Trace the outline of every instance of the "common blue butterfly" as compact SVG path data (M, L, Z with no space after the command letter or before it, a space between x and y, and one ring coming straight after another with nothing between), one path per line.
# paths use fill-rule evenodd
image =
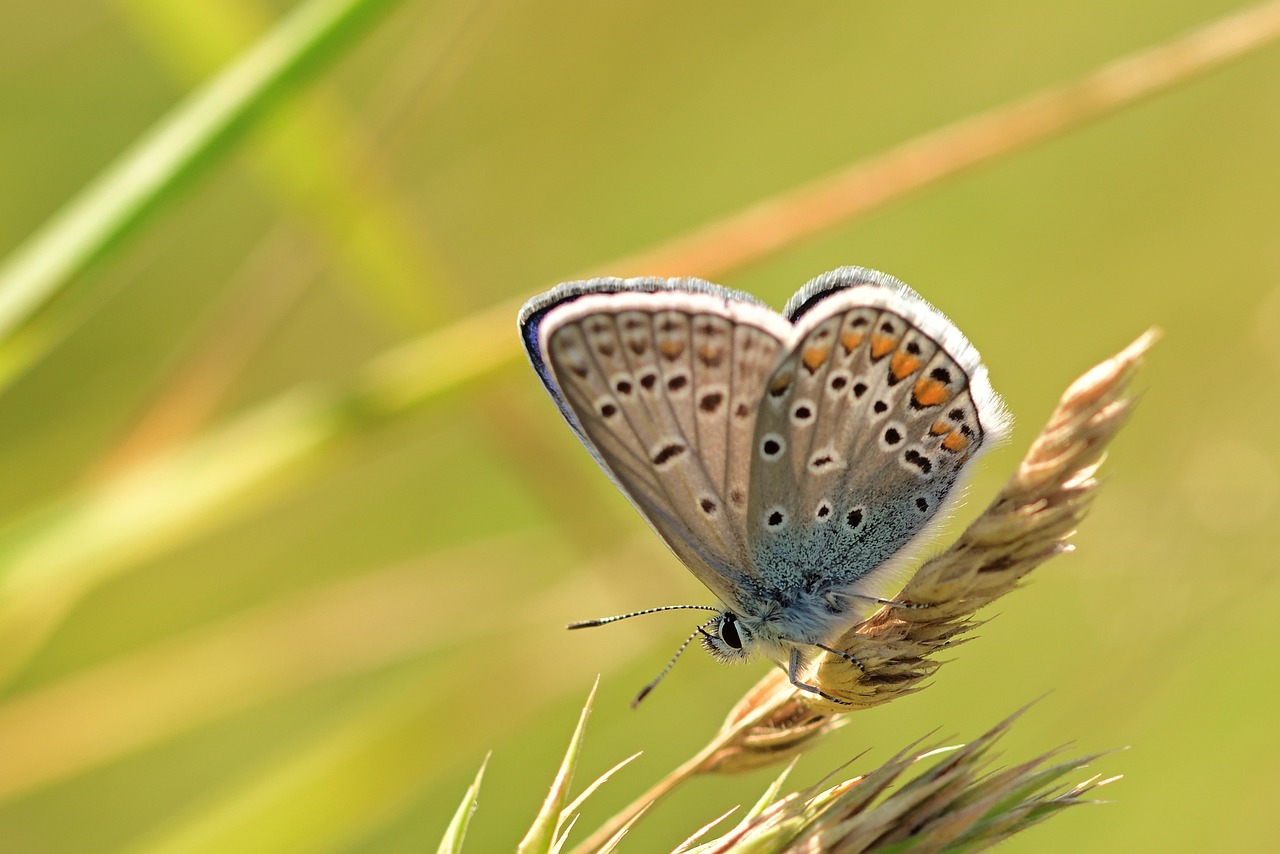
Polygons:
M876 594L958 496L958 483L977 458L1005 435L1011 422L976 351L950 320L903 283L883 273L849 266L817 277L795 293L780 316L751 296L692 278L603 278L566 283L528 301L519 314L519 329L531 363L566 420L600 465L676 555L722 602L676 653L701 633L704 646L717 658L731 662L758 652L786 669L795 687L841 702L801 679L805 664L818 649L856 661L830 644L865 615L867 602L886 602ZM705 606L671 606L571 625L593 626L651 611Z

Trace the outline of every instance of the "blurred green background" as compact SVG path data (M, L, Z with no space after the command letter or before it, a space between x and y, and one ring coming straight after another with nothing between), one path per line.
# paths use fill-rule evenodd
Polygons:
M574 441L515 348L514 305L538 290L583 273L627 256L933 129L1052 86L1244 7L1230 0L775 4L403 0L320 59L310 84L258 112L251 133L207 155L198 179L168 194L151 217L19 329L0 355L12 376L0 399L0 851L431 851L486 752L493 750L468 850L508 850L531 822L595 674L604 673L578 784L638 749L646 753L592 799L580 828L590 829L699 747L765 665L728 669L691 654L637 713L627 705L690 627L678 614L570 636L564 622L634 608L711 598L667 553ZM1146 395L1108 461L1103 492L1071 555L1040 568L921 694L864 713L802 762L791 783L806 786L861 751L854 773L933 730L961 741L1041 696L1005 744L1010 763L1068 741L1078 753L1130 746L1094 767L1127 778L1106 790L1115 805L1072 812L1001 850L1264 850L1280 835L1275 621L1280 445L1265 431L1280 422L1280 47L1268 47L1148 101L929 189L719 278L779 306L810 276L849 263L900 276L951 316L981 350L1018 423L1011 445L989 456L952 530L974 515L1008 475L1069 381L1153 324L1166 332L1139 381ZM172 108L293 8L283 0L0 3L0 255L10 252ZM668 848L733 804L753 801L773 773L696 781L641 822L625 850ZM462 319L493 317L418 350L395 348Z

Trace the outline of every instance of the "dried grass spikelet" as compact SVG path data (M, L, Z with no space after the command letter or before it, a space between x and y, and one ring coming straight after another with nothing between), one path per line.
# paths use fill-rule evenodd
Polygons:
M802 851L860 854L983 850L1069 807L1089 802L1084 797L1117 778L1094 777L1072 786L1062 779L1095 760L1094 755L1055 762L1053 751L1009 767L994 769L996 744L1019 716L1018 712L974 741L960 747L923 749L914 744L867 773L826 788L775 796L751 811L737 826L715 839L679 849L694 854L745 850L765 852Z
M849 653L865 666L863 671L843 659L826 654L817 663L813 678L819 688L859 708L877 705L920 689L941 663L929 658L981 624L972 618L975 611L1015 588L1025 575L1049 557L1071 549L1068 541L1093 500L1099 482L1093 477L1103 459L1106 446L1123 425L1134 403L1128 387L1142 357L1158 337L1150 330L1116 355L1090 370L1068 387L1045 428L1032 444L1015 474L981 515L945 551L923 563L896 598L913 608L886 606L848 631L834 646ZM815 712L845 712L851 709L807 694L795 698Z
M643 814L693 776L708 771L743 771L790 757L792 763L730 830L711 840L705 837L737 810L731 810L707 824L677 848L672 854L707 854L732 851L916 854L983 850L1067 808L1086 803L1086 795L1120 777L1095 776L1072 785L1064 779L1091 764L1097 755L1059 759L1057 749L1012 765L994 767L999 758L995 746L1026 709L1018 711L969 744L924 748L916 741L873 769L823 789L822 782L804 791L784 793L783 786L800 748L817 731L824 731L849 719L808 711L793 697L779 690L780 686L761 686L758 697L749 692L734 713L710 745L611 818L573 849L573 854L610 851ZM804 716L798 726L778 728L766 750L758 750L760 715L777 716L785 710Z
M768 675L749 690L730 711L715 740L700 756L698 773L712 772L739 773L770 766L794 757L818 739L842 725L846 719L833 717L811 709L795 696L786 674L780 670L772 670Z

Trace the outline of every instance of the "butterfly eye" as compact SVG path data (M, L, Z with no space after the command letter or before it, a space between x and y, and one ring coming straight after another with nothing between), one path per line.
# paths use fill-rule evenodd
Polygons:
M750 656L748 648L752 641L751 633L740 621L735 614L726 611L712 621L711 631L701 630L703 647L715 658L724 663L744 661Z
M743 646L743 642L738 630L737 621L733 614L727 614L724 619L720 627L720 637L723 642L734 650L741 650Z

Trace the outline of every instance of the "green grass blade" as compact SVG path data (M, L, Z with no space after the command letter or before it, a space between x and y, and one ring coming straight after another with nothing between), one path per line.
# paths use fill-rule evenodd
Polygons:
M586 801L618 771L639 757L642 753L638 752L621 761L601 775L581 792L570 804L562 809L557 826L557 836L552 845L552 854L559 854L567 840L570 830L579 818L577 811ZM621 836L616 834L615 839L621 840ZM564 831L560 831L559 827L564 827ZM634 824L634 820L626 826Z
M563 819L562 811L568 798L568 792L580 753L586 725L598 686L598 679L583 707L580 717L561 765L543 804L532 825L517 848L518 854L546 854L551 850Z
M271 103L317 70L340 49L350 44L377 14L394 0L309 0L284 17L274 28L222 72L185 99L0 264L0 342L6 342L66 285L125 237L172 192L201 167L229 149L233 143ZM40 354L39 347L27 346L17 359L5 353L2 385Z
M623 839L630 830L647 812L647 808L639 811L633 816L611 837L603 844L596 854L612 854L621 843Z
M474 781L467 790L461 803L449 825L438 849L438 854L460 854L469 823L478 805L477 797L485 770L491 754L486 754Z
M334 264L347 272L337 280L355 292L358 307L368 310L380 324L394 330L420 331L439 317L445 276L409 212L402 188L393 183L383 167L383 139L392 120L378 108L383 82L360 104L358 117L325 86L314 86L276 109L264 133L249 143L242 163L285 216L290 231L301 224L334 254L324 265ZM227 62L265 28L263 19L268 12L258 0L223 0L217 3L187 4L161 0L117 0L119 13L182 82L203 80ZM404 71L393 63L379 72L384 80ZM319 278L319 258L310 278Z

